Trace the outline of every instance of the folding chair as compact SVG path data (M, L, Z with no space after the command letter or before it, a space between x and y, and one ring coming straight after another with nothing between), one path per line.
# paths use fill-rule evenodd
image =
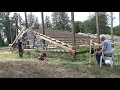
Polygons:
M102 59L104 59L106 64L110 64L111 66L112 67L113 67L113 63L114 59L113 61L114 57L114 52L115 48L111 49L113 50L103 53L105 52L102 52L102 56L100 58L100 68L102 65ZM105 54L111 54L111 56L107 55L109 56L105 56ZM106 60L106 58L107 58L107 59Z

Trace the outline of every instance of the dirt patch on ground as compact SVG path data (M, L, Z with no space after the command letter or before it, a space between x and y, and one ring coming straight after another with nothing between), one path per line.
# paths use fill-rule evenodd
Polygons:
M27 59L23 58L23 59L18 58L17 53L12 53L9 51L5 50L5 51L0 52L0 78L119 78L120 76L120 67L119 65L115 67L113 68L115 69L111 69L110 66L108 66L104 67L104 66L100 68L99 66L93 65L90 67L89 67L82 62L67 62L63 60L48 60L40 61L34 58L32 59Z
M6 62L0 62L0 78L45 78L54 77L54 73L52 73L52 69L49 67L51 66L45 63L43 64L39 64L35 62L23 61L8 61Z
M58 67L55 65L50 64L46 62L36 63L38 62L23 61L9 61L5 62L0 62L0 78L63 78L67 77L65 78L69 77L67 78L72 77L77 77L72 74L73 73L75 72L69 70L70 69L61 68L63 67ZM67 72L69 71L69 73Z
M46 61L40 61L40 63L36 62L26 61L8 61L6 62L0 62L0 78L94 78L99 77L97 78L104 77L118 77L119 79L120 74L116 73L115 75L115 72L114 71L111 73L114 73L114 74L111 74L110 72L106 72L107 71L105 70L101 70L100 72L99 68L97 71L92 69L92 68L89 67L89 69L81 66L81 68L79 67L73 67L65 65L61 66L63 65L57 65L59 66L50 63ZM107 73L105 75L105 72ZM103 74L104 73L104 76Z

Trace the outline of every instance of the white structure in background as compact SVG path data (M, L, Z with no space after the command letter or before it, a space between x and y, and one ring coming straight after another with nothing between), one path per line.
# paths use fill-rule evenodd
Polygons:
M81 35L93 38L97 38L97 35L95 34L87 33L89 34L82 33L80 32L77 34Z
M96 38L97 40L97 34L93 34L89 33L87 34L79 32L78 34L81 35L88 36L86 37ZM113 36L115 44L116 42L120 42L120 37L119 36L115 36L115 35ZM100 34L103 35L108 39L111 40L111 35L107 34Z

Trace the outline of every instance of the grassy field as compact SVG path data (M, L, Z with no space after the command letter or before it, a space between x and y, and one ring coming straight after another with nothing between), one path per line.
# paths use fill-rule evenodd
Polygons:
M0 77L3 78L120 78L120 65L118 59L117 61L117 56L115 56L115 61L113 70L109 65L101 67L97 66L95 61L95 57L93 55L91 62L91 66L89 67L86 61L86 59L85 55L81 55L77 56L77 60L74 62L72 62L72 56L68 55L67 55L47 54L47 56L46 60L42 61L38 60L37 57L40 53L32 52L31 55L26 55L28 54L24 53L24 58L19 58L18 55L17 50L16 52L12 52L7 48L3 47L5 48L0 48ZM119 52L120 45L119 43L115 45L116 50L115 53Z

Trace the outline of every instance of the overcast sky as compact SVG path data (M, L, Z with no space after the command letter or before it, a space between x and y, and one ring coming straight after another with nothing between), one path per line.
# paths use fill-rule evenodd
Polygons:
M94 12L74 12L74 17L75 21L83 21L87 19L89 15L93 13ZM119 12L113 12L113 16L115 17L113 24L113 26L115 26L119 25ZM40 24L41 22L41 12L33 12L31 13L38 17L39 21ZM44 19L46 16L47 15L51 17L52 12L44 12ZM18 12L16 13L20 13L20 14L25 21L24 12ZM71 13L69 12L67 12L70 18L71 20ZM10 16L14 15L13 14L12 12ZM30 12L27 12L28 15ZM109 11L108 14L110 13Z

